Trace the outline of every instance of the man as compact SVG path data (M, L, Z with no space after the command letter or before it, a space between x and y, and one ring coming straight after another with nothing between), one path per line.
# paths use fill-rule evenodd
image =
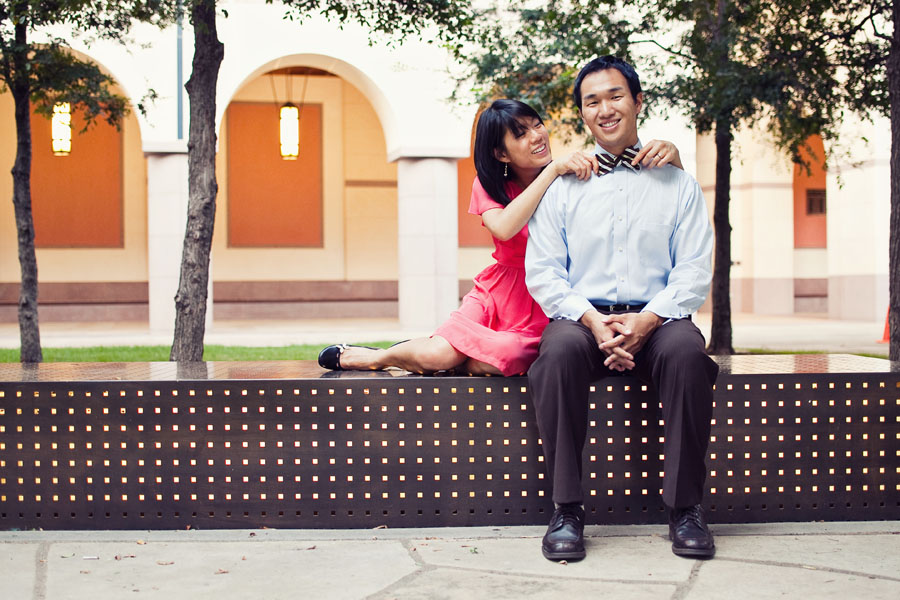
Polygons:
M639 78L631 65L611 55L589 62L580 72L574 85L574 99L584 122L594 136L602 174L585 182L571 177L559 178L548 190L530 222L525 265L528 290L551 319L542 337L539 356L528 374L556 509L541 546L544 556L551 560L584 558L582 452L586 436L589 383L610 373L628 371L653 384L662 405L665 431L665 469L663 499L669 510L670 536L675 555L710 558L716 550L701 507L705 484L707 451L717 366L706 354L703 336L689 318L705 300L711 279L712 233L703 196L695 179L671 165L656 169L641 169L630 164L640 146L636 121L643 101Z

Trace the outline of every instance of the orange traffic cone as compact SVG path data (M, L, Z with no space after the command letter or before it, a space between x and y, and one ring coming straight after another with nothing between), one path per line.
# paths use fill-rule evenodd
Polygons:
M883 336L883 338L876 343L890 343L890 337L889 314L889 310L888 308Z

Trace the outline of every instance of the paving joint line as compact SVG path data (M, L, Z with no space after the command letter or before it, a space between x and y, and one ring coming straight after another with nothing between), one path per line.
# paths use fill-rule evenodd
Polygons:
M567 575L555 575L543 573L532 573L521 571L513 571L449 565L429 565L429 570L446 570L472 573L487 574L537 580L556 581L562 578L571 581L602 583L614 583L630 585L655 585L662 586L666 585L677 586L683 583L682 581L657 579L658 580L636 579L622 579L599 577L587 577ZM560 568L568 568L569 565L560 565Z
M34 600L46 600L48 568L48 560L51 542L41 542L38 545L35 555L35 576L32 596Z
M825 536L840 537L852 537L879 535L900 535L900 531L896 529L892 529L865 531L827 531L823 532L809 531L792 531L780 533L768 532L726 532L716 531L715 525L711 525L710 530L718 537L733 537L737 538L756 537L821 537ZM846 523L844 522L834 522L837 523Z
M706 560L695 560L695 564L692 566L691 571L686 581L676 586L676 589L671 598L671 600L684 600L692 590L699 576L699 572Z
M859 571L822 566L818 566L810 564L770 561L755 559L746 559L722 557L714 560L739 564L750 564L762 566L798 569L809 571L815 571L867 578L900 583L900 577L895 577Z
M392 592L414 581L429 572L437 570L437 568L427 564L418 553L415 546L408 540L401 539L396 541L406 550L416 567L414 571L397 579L374 593L366 596L366 600L375 600L379 598L386 598Z
M401 540L415 562L427 571L440 570L449 570L473 573L482 573L532 579L549 580L558 580L559 576L545 574L472 567L448 565L437 565L429 563L418 551L418 545L412 545L415 540L428 541L421 538L406 540ZM618 583L631 585L640 584L663 585L673 585L678 586L680 582L676 580L656 580L650 581L642 579L638 580L589 577L583 577L566 575L565 578L569 580L589 582ZM456 541L477 541L470 539L461 539ZM560 564L560 567L568 567L568 564L564 565Z

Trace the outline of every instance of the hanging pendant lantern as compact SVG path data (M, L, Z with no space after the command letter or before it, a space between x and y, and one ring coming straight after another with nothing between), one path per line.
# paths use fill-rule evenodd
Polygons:
M59 156L68 156L71 151L72 140L71 127L71 115L70 104L66 102L55 104L51 121L51 142L54 155Z
M287 103L280 108L280 146L282 158L286 160L296 160L299 153L299 108L291 103Z

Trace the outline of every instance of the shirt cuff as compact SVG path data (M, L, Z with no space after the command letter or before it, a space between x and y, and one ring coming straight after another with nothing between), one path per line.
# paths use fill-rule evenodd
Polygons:
M593 305L585 298L577 295L571 295L562 301L559 307L558 314L554 317L568 319L574 321L579 321L582 316L589 310L593 309Z
M691 313L686 313L679 305L670 299L655 297L643 308L641 312L648 311L653 313L664 319L682 319Z

